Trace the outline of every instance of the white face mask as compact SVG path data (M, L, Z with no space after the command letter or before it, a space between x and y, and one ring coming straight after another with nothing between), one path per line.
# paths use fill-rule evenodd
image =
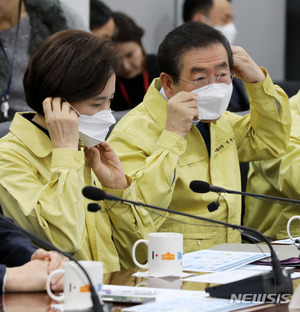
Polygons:
M227 24L223 26L217 25L214 26L214 28L221 32L226 38L229 42L230 45L233 45L235 39L237 34L237 29L234 23L233 22L228 24Z
M232 83L228 84L219 83L215 83L207 87L207 86L193 90L192 93L197 95L197 103L199 114L199 120L209 120L211 121L218 120L226 110L229 104L233 88Z
M117 122L112 114L111 110L104 110L97 113L91 116L90 115L80 114L75 108L71 106L76 112L79 116L78 121L79 119L79 138L88 149L100 143L101 142L105 141L106 136L109 131L110 126Z

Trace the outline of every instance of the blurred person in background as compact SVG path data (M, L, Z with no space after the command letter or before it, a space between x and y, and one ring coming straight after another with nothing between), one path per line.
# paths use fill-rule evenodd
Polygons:
M130 109L141 103L146 92L153 79L158 77L159 74L156 63L156 56L152 54L147 55L142 44L142 39L144 32L144 30L136 24L134 20L128 16L120 12L114 12L113 16L116 26L116 32L113 38L114 43L122 55L122 65L121 70L117 73L116 90L114 98L111 105L112 110L116 110L117 111Z
M197 21L202 22L222 32L227 39L232 46L236 37L237 31L236 27L233 21L234 19L234 15L230 0L185 0L183 6L183 18L184 22L193 21Z
M111 39L115 32L115 25L111 10L102 1L96 0L90 0L90 29L92 33L96 36L97 36L101 37L105 39L112 40Z
M1 106L1 116L0 121L12 120L16 111L26 111L31 110L26 103L24 93L22 79L30 57L43 40L52 34L63 29L72 28L88 30L84 24L82 18L69 7L58 0L0 0L0 84Z

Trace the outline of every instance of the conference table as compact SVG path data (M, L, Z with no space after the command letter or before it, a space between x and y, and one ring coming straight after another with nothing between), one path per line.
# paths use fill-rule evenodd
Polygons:
M51 304L56 302L49 298L46 292L41 292L39 293L11 293L0 296L0 312L51 312L58 311L51 308ZM147 278L131 276L131 275L141 269L135 268L123 270L106 274L105 273L103 283L106 284L115 285L134 286L141 285L147 281ZM266 304L268 305L263 305L241 310L240 311L280 312L288 312L288 304L282 304L277 306L272 304ZM189 290L203 290L207 287L211 286L210 284L204 283L187 282L183 280L182 283L182 289ZM123 307L128 307L128 305L114 304L113 312L120 312ZM300 279L293 281L294 289L300 284Z

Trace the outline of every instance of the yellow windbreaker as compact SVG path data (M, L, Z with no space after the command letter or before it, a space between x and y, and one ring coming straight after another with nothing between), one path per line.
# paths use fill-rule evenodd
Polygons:
M231 223L240 224L241 220L241 196L224 194L219 197L220 208L213 212L209 212L206 206L219 198L216 193L199 194L191 192L189 185L192 180L204 180L211 184L234 190L240 190L241 184L239 161L245 161L271 158L279 155L285 151L289 137L291 118L288 97L279 87L274 86L270 78L265 70L267 76L264 82L255 84L245 84L249 94L251 105L251 115L243 117L233 113L227 112L215 123L210 123L211 156L209 157L205 143L198 129L193 125L188 135L184 138L165 130L166 116L166 100L160 92L161 84L159 79L154 80L147 92L142 103L133 109L118 122L108 140L117 152L126 173L133 177L137 195L145 203ZM161 215L153 214L153 219L158 230L184 233L184 252L188 252L209 247L226 242L240 242L240 233L234 230L209 223L170 214L168 219Z
M48 136L20 114L16 115L10 127L10 132L0 140L0 201L5 215L13 218L20 225L52 243L57 247L65 251L75 254L76 258L102 261L104 265L104 271L108 272L130 267L134 265L131 256L132 245L137 239L146 238L149 232L155 231L153 222L147 211L142 208L118 203L108 212L104 210L112 207L112 202L101 202L102 212L93 213L87 211L88 200L83 197L82 192L83 187L89 185L101 186L91 169L85 162L84 150L77 151L70 149L54 149ZM134 187L132 186L124 190L103 189L107 192L127 199L136 200ZM141 250L140 261L146 261L146 250ZM129 185L132 179L128 178Z
M290 102L292 114L292 124L290 140L286 153L282 156L275 159L254 162L250 164L248 179L247 190L254 193L281 197L300 200L300 90L296 95L291 98ZM290 218L295 215L300 215L300 207L285 204L281 205L267 201L263 201L248 197L246 201L245 225L258 229L264 234L274 239L282 239L288 237L286 229L287 223ZM295 237L300 235L300 222L296 220L291 223L290 232Z

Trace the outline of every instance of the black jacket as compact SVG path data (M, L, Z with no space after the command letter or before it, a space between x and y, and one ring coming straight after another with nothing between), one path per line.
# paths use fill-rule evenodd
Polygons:
M18 230L13 228L9 223L8 218L4 217L7 220L0 219L0 294L3 290L3 279L5 275L6 271L6 266L11 267L23 265L31 259L31 255L35 252L37 248L22 232ZM2 211L0 211L0 212L2 216Z

